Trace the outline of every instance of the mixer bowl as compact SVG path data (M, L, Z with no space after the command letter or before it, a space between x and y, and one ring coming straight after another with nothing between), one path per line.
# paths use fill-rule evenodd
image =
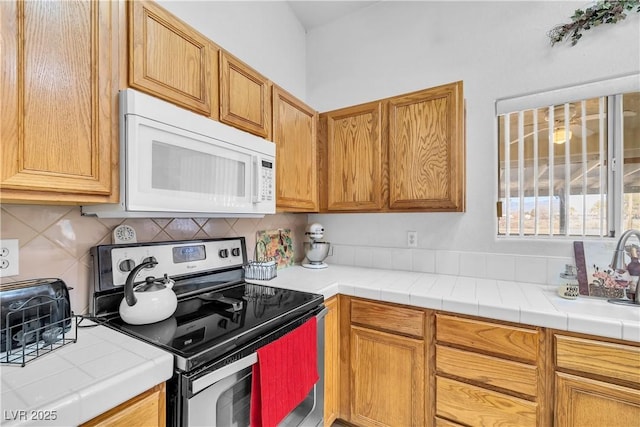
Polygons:
M311 264L320 264L325 260L328 255L330 247L330 243L326 242L304 242L304 247L305 253L307 258Z

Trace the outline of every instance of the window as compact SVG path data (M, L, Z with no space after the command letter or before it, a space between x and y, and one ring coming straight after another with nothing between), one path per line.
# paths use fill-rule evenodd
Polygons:
M628 228L640 228L640 90L640 78L636 75L631 77L523 97L497 101L499 149L498 236L617 236ZM564 102L573 99L580 101Z

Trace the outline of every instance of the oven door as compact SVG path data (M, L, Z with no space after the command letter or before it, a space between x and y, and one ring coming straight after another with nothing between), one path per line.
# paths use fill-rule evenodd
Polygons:
M186 425L193 426L243 427L250 425L250 411L252 372L252 367L257 361L257 353L253 354L210 373L204 373L190 381L190 387L193 394L183 405L187 417ZM321 426L323 421L324 399L324 320L327 310L323 309L317 316L317 333L318 369L319 379L307 396L278 426Z

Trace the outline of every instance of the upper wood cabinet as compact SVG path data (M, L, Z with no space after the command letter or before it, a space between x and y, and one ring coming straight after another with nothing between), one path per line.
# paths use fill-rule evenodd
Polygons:
M320 187L322 210L335 211L360 211L367 210L374 211L382 209L385 199L383 190L387 151L384 124L384 104L379 101L320 114L321 131L320 146L322 160L320 169L322 174Z
M282 89L273 85L273 140L276 145L277 170L276 175L276 205L278 210L305 212L313 212L318 210L318 186L316 160L317 156L317 112Z
M219 114L218 103L218 47L205 37L152 1L137 0L128 2L129 6L129 85L135 88L194 111L217 119Z
M465 211L465 147L463 82L449 84L356 106L320 114L319 146L320 196L320 208L321 212L344 211L384 212L399 211Z
M461 81L389 99L389 209L417 209L433 211L464 211L465 163L463 89Z
M3 202L41 202L72 203L115 202L118 197L117 79L118 73L118 3L87 1L1 1L0 5L2 46L1 65L2 70L1 83L2 112L1 116L2 166L0 181L0 197Z
M244 63L222 49L220 56L220 121L224 122L265 138L271 139L271 84L268 79L257 72Z

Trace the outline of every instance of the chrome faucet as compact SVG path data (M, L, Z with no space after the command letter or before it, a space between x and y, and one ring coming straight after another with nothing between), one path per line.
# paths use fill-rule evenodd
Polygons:
M627 271L627 265L625 261L625 246L627 241L631 236L635 236L640 242L640 230L629 229L621 235L614 252L610 266L615 272L623 272ZM614 299L607 300L612 303L623 304L640 304L640 283L636 285L635 296L633 300L629 299L627 295L627 288L625 291L624 298Z

